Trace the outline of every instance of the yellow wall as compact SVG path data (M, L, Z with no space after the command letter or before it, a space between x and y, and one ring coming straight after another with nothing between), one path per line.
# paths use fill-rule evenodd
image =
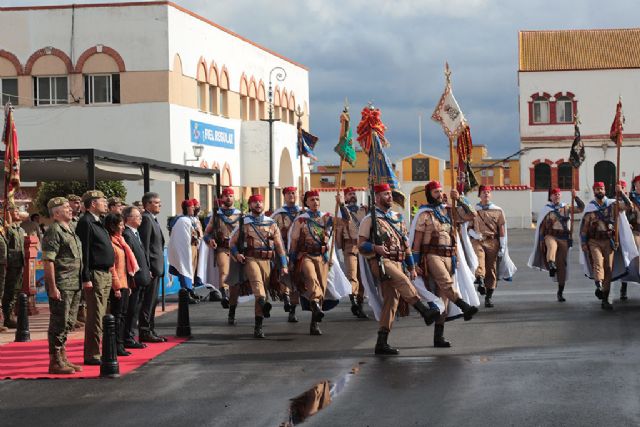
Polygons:
M418 153L408 158L402 159L402 171L403 171L401 179L403 181L412 181L412 160L422 158L429 158L429 175L428 180L435 180L439 179L439 160L430 156Z

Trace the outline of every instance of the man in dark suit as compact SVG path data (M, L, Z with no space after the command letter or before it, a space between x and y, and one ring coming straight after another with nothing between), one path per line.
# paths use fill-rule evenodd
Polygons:
M149 265L149 259L144 250L138 231L142 221L142 215L137 207L129 206L124 209L122 214L125 222L125 229L123 233L124 240L129 246L133 252L139 267L134 277L129 279L132 284L125 324L124 344L125 348L130 348L137 349L146 347L145 344L136 341L136 330L138 327L138 320L142 303L146 288L150 285L151 279Z
M150 285L145 289L139 318L140 342L161 342L166 341L166 338L158 336L154 330L155 309L157 304L158 291L160 278L164 276L164 237L156 216L160 213L161 203L158 193L148 192L143 195L142 200L144 211L142 215L142 219L141 224L138 230L142 242L142 246L148 259L151 279Z

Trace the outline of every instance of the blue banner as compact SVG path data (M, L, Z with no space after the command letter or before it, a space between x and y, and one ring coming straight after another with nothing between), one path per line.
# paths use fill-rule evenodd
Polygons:
M204 145L229 149L235 149L235 133L234 129L225 128L201 122L191 120L190 124L191 142Z

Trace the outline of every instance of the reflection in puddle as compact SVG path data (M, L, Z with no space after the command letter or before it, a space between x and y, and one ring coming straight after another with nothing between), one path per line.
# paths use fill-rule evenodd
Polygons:
M330 405L333 399L345 389L352 376L358 374L360 370L360 366L366 362L361 362L351 368L348 372L344 374L335 381L326 380L318 383L305 392L290 400L289 414L289 418L287 422L282 423L280 427L292 427L303 422L308 418Z

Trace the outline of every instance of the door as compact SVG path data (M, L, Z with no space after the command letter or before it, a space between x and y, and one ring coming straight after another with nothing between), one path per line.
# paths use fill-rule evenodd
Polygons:
M606 190L606 195L611 198L614 197L615 190L616 172L616 168L613 162L607 161L601 161L596 163L594 167L594 182L604 182Z

